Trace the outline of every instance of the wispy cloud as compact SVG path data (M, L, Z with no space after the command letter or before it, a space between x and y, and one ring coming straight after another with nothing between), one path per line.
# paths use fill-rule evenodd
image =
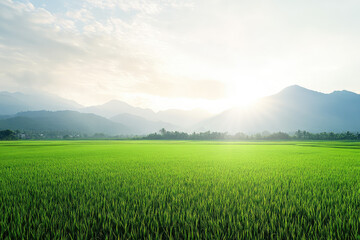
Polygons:
M85 94L81 89L85 89L90 97L97 94L100 86L100 91L108 91L110 95L115 96L114 89L120 96L123 92L136 94L140 93L168 97L211 98L223 97L223 87L221 83L207 80L205 89L200 89L205 80L200 79L188 79L161 73L161 65L163 60L157 52L158 48L164 47L158 38L159 33L148 24L140 19L135 19L130 22L125 21L119 16L110 16L103 21L98 21L88 8L68 10L63 16L50 13L43 8L36 8L30 3L19 3L8 1L1 4L1 22L0 26L1 38L1 67L2 76L1 87L24 88L39 88L45 90L56 90L62 93L75 90L80 94ZM162 4L143 1L127 3L127 1L88 1L91 7L112 8L116 6L125 11L137 10L141 13L139 18L146 18L150 19L149 15L160 13ZM170 1L167 5L176 5Z
M346 4L335 1L290 3L282 0L241 2L237 1L195 0L178 1L172 0L96 0L76 1L2 0L0 4L0 88L7 90L39 89L56 93L86 103L102 102L111 98L136 99L140 96L158 103L160 98L165 102L178 102L180 106L186 99L206 105L224 100L229 94L234 96L257 97L274 92L287 85L296 83L314 89L325 91L342 88L359 91L358 79L360 75L358 67L360 52L358 45L360 33L358 29L360 4L352 0Z

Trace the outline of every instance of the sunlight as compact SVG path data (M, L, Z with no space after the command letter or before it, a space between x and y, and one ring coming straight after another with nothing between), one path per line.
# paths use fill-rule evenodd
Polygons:
M229 104L233 106L234 107L248 107L255 103L259 98L263 97L264 96L258 93L262 93L259 89L254 86L253 86L248 83L246 84L236 83L229 89L228 96Z
M251 106L257 99L250 93L239 93L241 94L237 94L230 97L231 101L233 105L233 106L246 107Z

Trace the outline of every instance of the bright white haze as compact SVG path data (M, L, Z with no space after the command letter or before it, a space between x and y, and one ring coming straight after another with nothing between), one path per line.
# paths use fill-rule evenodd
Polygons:
M200 108L215 112L237 105L245 105L263 96L275 93L287 86L295 84L323 92L345 89L360 93L360 1L309 0L297 1L279 0L275 1L203 0L87 0L83 1L69 0L23 0L19 1L0 0L0 90L29 92L39 90L57 94L85 105L100 104L112 99L118 99L140 107L147 107L156 110L171 108L191 109Z

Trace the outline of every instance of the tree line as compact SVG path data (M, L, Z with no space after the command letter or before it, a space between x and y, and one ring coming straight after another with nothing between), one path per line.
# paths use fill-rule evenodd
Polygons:
M90 135L78 133L51 131L47 132L27 131L26 132L17 130L16 131L8 130L0 130L0 140L37 139L37 140L46 139L90 139L135 139L158 140L236 140L244 141L261 140L267 141L278 140L288 141L293 140L318 140L337 141L345 140L360 141L360 133L349 132L349 131L340 133L330 132L313 133L299 130L294 133L277 132L273 133L265 131L261 133L252 134L238 133L232 135L225 132L213 132L209 131L203 132L197 132L189 133L177 131L168 131L163 128L159 132L150 134L146 136L110 136L100 133Z
M245 140L285 140L283 141L290 140L360 140L360 132L354 133L349 131L341 133L328 132L314 133L299 130L292 134L281 132L270 133L265 131L265 132L254 134L237 133L232 135L225 132L213 132L209 131L196 133L197 132L190 133L175 131L168 131L163 128L157 133L153 133L146 136L141 139L154 140Z
M1 131L0 132L0 140L14 140L18 139L18 136L15 134L17 133L11 130L3 130Z

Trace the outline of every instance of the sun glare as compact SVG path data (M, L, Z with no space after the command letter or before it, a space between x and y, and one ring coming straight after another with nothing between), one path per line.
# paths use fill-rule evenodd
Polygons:
M250 106L260 98L259 94L258 89L256 89L252 86L246 86L237 84L233 84L236 86L234 86L229 90L228 97L229 105L233 106L234 107L246 107Z

